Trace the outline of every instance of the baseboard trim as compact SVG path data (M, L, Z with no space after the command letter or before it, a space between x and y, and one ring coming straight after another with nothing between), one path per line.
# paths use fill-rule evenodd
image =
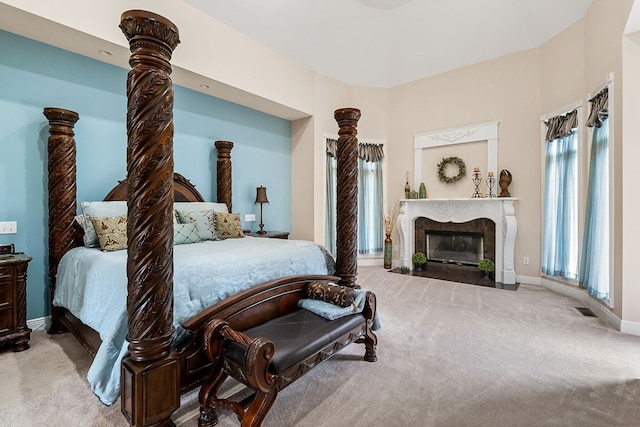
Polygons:
M382 256L372 255L366 255L362 256L362 255L358 257L357 264L359 266L383 266L384 262L384 260Z
M627 334L638 336L640 336L640 322L636 322L626 321L622 320L621 323L620 328L620 332Z
M522 284L537 285L541 286L541 278L539 277L535 277L519 275L516 275L516 282Z
M43 317L27 320L27 327L28 327L33 331L38 331L45 330L46 328L46 324L47 324L49 320L49 316L44 316L46 317Z
M632 324L635 322L624 322L617 316L605 305L591 296L587 291L576 286L562 283L551 280L543 277L517 276L518 282L522 283L542 286L552 291L575 299L586 306L593 311L596 316L604 320L608 325L617 330L624 333L640 336L640 323Z

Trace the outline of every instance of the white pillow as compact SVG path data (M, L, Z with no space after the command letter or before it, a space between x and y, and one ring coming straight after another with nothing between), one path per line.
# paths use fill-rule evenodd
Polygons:
M90 247L96 247L100 246L99 241L92 223L91 220L92 217L117 217L127 215L127 201L98 201L96 202L81 202L81 208L83 213L84 229L84 236L83 238L85 246Z
M188 224L174 224L174 245L187 244L192 243L196 243L202 241L198 233L197 225L193 223Z
M174 210L184 212L203 211L212 210L215 212L228 213L228 208L225 203L207 202L174 202Z

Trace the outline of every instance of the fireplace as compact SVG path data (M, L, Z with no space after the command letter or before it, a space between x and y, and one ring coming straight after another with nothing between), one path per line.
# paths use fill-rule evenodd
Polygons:
M420 251L426 253L428 259L426 268L428 272L441 274L443 279L469 283L464 277L478 276L477 262L482 258L494 259L496 266L494 277L496 282L509 285L516 284L514 265L515 240L517 229L514 206L515 198L470 198L468 199L409 199L401 201L401 211L397 221L400 237L400 249L399 265L413 268L411 257L413 253Z
M470 283L476 283L480 278L478 263L483 258L495 259L495 223L486 217L458 223L454 222L440 222L424 217L420 217L415 220L415 228L414 232L415 240L415 251L423 251L427 257L426 274L433 277Z
M479 262L483 257L483 235L478 233L458 232L448 232L428 231L425 232L425 253L427 258L427 262L432 262L449 263L459 265L466 265L477 266Z

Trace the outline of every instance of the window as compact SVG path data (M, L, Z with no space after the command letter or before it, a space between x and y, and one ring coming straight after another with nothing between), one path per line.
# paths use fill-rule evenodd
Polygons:
M370 144L360 143L359 147L358 162L358 253L363 254L381 253L383 249L383 223L382 190L383 186L382 163L384 156L382 144ZM336 187L337 173L336 148L337 140L328 138L326 151L327 201L325 235L325 246L332 254L336 255Z
M375 161L368 161L360 157L358 160L358 252L361 254L381 253L383 249L383 224L382 201L382 159Z
M544 190L543 196L542 255L541 269L543 274L563 279L576 280L578 276L578 257L579 253L578 230L578 137L577 133L578 121L577 109L566 114L549 118L545 123L547 130L545 141Z
M587 190L587 198L586 213L579 279L579 286L587 290L594 298L609 300L610 266L610 254L609 215L610 207L609 196L610 192L609 183L609 129L608 90L606 87L590 100L591 110L587 125L592 129Z

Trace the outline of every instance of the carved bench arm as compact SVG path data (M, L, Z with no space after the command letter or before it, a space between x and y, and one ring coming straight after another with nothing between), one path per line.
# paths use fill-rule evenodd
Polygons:
M377 308L377 304L376 295L372 292L367 292L365 298L365 302L362 314L365 318L369 324L369 328L373 326L375 315Z
M233 342L241 346L245 350L243 366L238 367L249 384L257 391L267 392L273 388L276 376L268 371L269 366L275 351L275 345L270 340L260 337L252 338L247 335L232 328L227 322L220 319L213 319L206 325L203 335L202 347L210 360L216 365L221 366L225 363L223 349L225 340Z

